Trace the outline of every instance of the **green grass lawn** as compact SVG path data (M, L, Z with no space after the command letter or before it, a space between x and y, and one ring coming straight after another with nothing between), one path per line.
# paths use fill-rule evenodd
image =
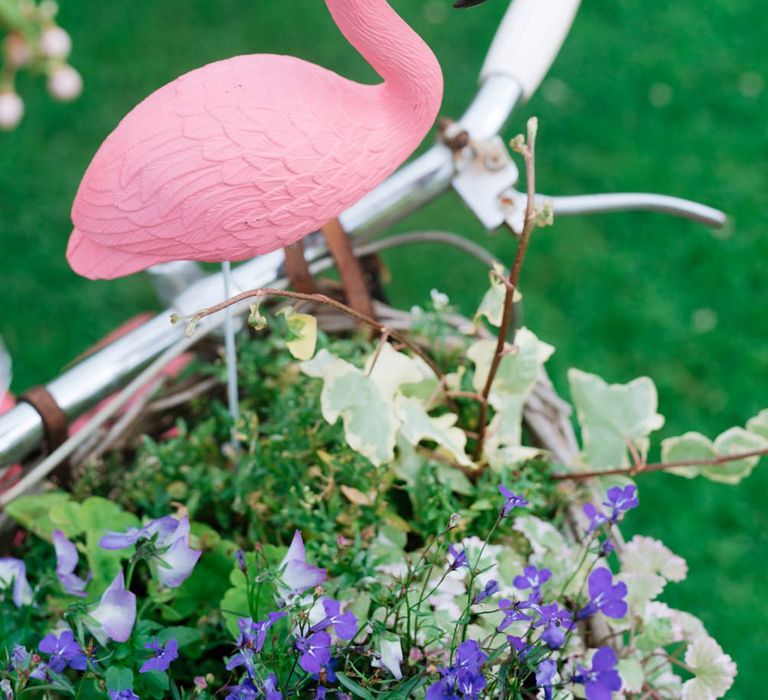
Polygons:
M613 190L652 190L700 199L726 210L732 218L725 231L713 232L694 224L653 215L622 215L562 220L537 234L523 275L527 325L559 348L549 367L561 391L567 367L576 366L621 383L646 373L657 381L666 436L696 429L712 436L768 407L768 334L765 209L768 199L768 89L764 29L768 22L768 5L742 0L653 4L619 0L585 3L561 55L536 98L516 116L508 136L521 129L528 114L540 116L538 180L543 191L563 194ZM84 74L85 94L73 105L52 104L37 81L20 81L29 114L18 131L0 138L0 332L15 356L16 390L54 376L59 368L133 312L157 307L145 276L106 283L81 280L68 269L64 257L71 200L90 157L121 116L146 94L184 71L234 54L263 51L295 54L364 80L373 74L335 32L320 0L190 0L186 2L61 0L61 22L75 38L74 65ZM692 566L688 581L668 588L667 602L696 613L741 667L729 699L763 698L760 668L768 641L768 606L765 602L768 549L768 474L764 469L736 488L649 474L640 481L642 508L629 519L628 530L660 537ZM432 44L447 73L443 114L457 116L470 99L482 56L506 3L500 0L461 14L450 10L448 0L397 0L394 5ZM471 312L487 279L482 269L466 264L460 254L413 250L389 253L394 302L409 305L423 300L433 286L445 290L463 310ZM504 233L489 238L452 196L405 221L398 229L445 228L482 241L507 260L515 245Z

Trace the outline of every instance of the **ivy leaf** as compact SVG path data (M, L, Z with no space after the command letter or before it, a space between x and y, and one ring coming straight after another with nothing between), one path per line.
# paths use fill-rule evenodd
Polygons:
M503 310L506 293L506 285L502 282L501 277L505 277L506 273L502 265L496 263L489 275L490 279L490 286L484 295L478 308L473 321L476 326L482 317L486 318L490 324L496 327L500 327L503 317ZM515 290L513 296L513 304L518 302L523 298L519 292Z
M5 507L5 513L25 528L42 538L50 541L56 526L51 519L51 510L58 506L72 502L69 494L62 492L50 492L31 496L22 496L14 500ZM72 536L76 533L71 534L65 530L65 534Z
M745 428L750 432L754 433L768 439L768 409L763 409L762 411L748 421Z
M285 316L287 327L286 345L288 349L295 358L301 360L308 360L314 355L317 338L317 321L315 317L307 314L296 313L292 307L284 307L279 313Z
M454 427L458 419L455 414L447 413L438 417L433 417L428 414L424 406L416 399L399 396L396 403L398 416L402 424L401 433L405 439L415 446L423 440L429 440L437 443L437 452L447 452L458 464L470 467L472 463L465 453L466 435L461 429Z
M257 331L264 330L268 325L268 319L260 312L260 303L255 303L250 305L249 309L250 311L247 323Z
M661 446L662 461L667 462L705 460L768 448L768 440L757 433L735 427L722 433L712 442L706 436L693 432L664 440ZM668 472L689 478L700 475L713 481L728 484L736 484L751 474L761 457L756 456L725 462L721 464L670 468Z
M118 692L124 690L133 689L133 672L128 668L117 666L112 666L107 669L105 676L106 685L109 690Z
M622 680L622 691L633 693L641 693L645 679L643 668L638 660L633 658L625 658L618 661L617 668Z
M583 445L586 460L594 469L628 467L627 442L632 442L642 455L648 450L648 434L663 427L664 419L657 411L658 401L656 387L649 377L641 377L626 384L608 384L598 376L570 368L568 375L571 393L581 428Z

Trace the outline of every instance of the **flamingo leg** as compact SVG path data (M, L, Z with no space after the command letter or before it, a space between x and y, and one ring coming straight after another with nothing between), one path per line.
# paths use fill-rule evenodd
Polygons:
M285 267L286 275L292 288L299 292L309 294L314 294L320 292L311 273L304 255L304 248L303 239L284 248L285 260Z
M337 267L344 288L348 303L353 309L370 317L374 317L373 305L360 262L355 255L349 237L335 218L321 229Z
M228 306L225 310L225 322L224 326L225 338L225 348L227 371L227 388L228 404L233 423L231 434L231 443L233 448L236 452L239 448L235 433L236 431L235 425L240 417L238 393L237 362L235 340L235 329L232 308ZM224 261L222 267L225 299L229 299L231 295L232 282L231 277L231 265L229 261Z

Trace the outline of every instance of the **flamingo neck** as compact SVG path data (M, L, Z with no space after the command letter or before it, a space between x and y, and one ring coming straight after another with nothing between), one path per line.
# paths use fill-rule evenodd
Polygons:
M387 100L393 102L401 109L408 112L409 118L425 123L425 131L431 126L438 112L442 98L443 82L442 73L438 62L431 50L419 36L390 6L386 0L325 0L330 12L342 33L384 80L384 94Z

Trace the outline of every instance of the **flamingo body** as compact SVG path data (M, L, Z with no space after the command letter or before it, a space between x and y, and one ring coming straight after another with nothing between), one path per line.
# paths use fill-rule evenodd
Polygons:
M109 279L129 274L160 262L183 259L209 261L241 260L291 244L335 217L394 171L416 148L434 121L442 94L442 78L434 55L383 0L326 0L341 30L386 80L378 85L358 84L321 67L293 57L265 54L241 56L213 63L186 74L157 90L132 110L102 144L83 177L72 208L73 231L66 254L73 269L86 277Z

